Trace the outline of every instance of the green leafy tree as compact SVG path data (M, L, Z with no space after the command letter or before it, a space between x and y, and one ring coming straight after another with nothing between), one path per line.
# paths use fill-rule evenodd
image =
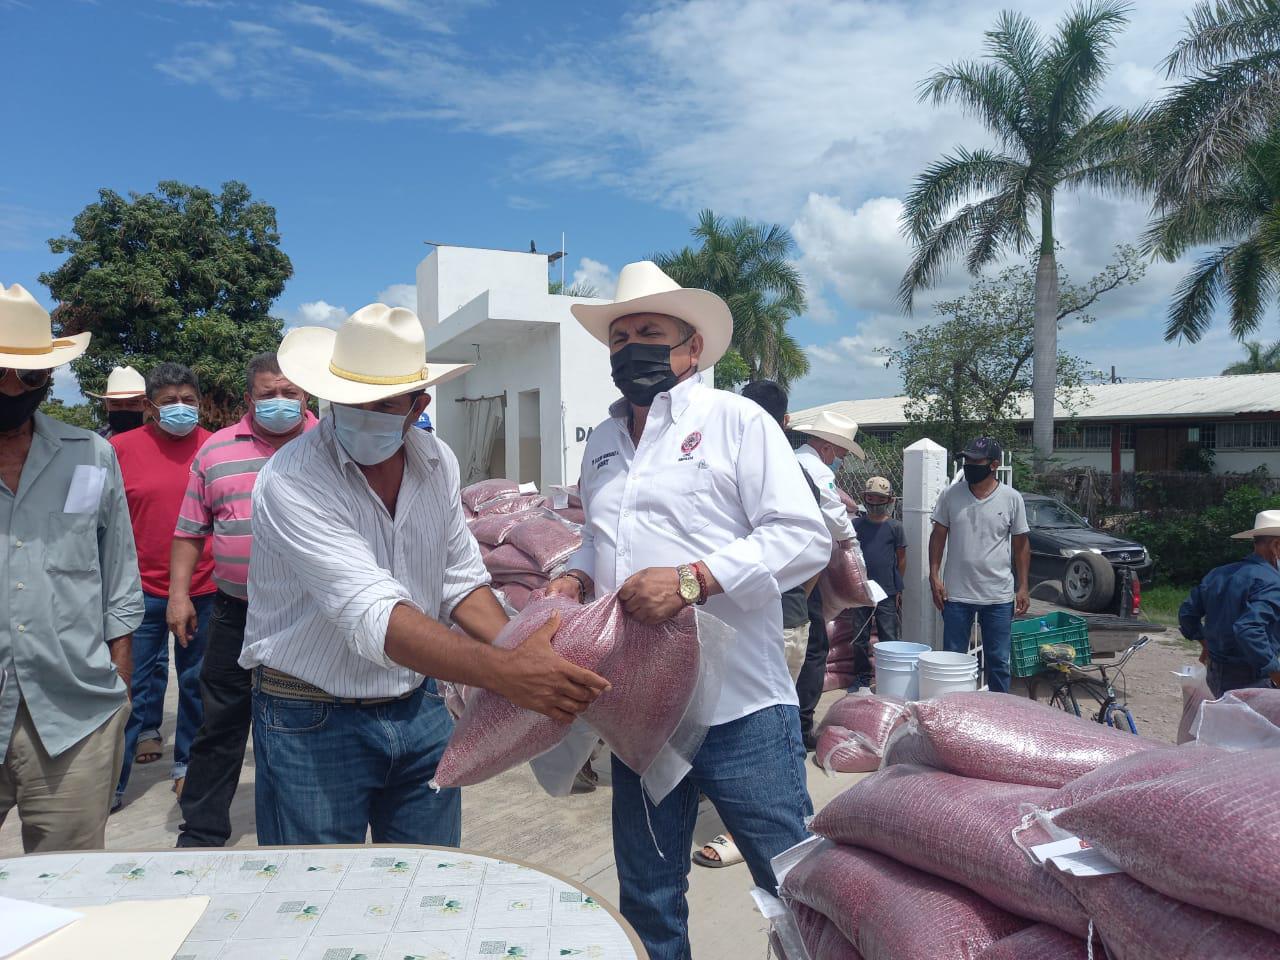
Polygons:
M93 404L87 403L69 405L56 398L50 398L43 403L40 409L42 413L71 425L95 432L102 424L97 410Z
M735 383L764 378L776 380L785 387L809 371L808 356L787 330L790 319L803 313L807 305L803 280L792 262L795 245L789 231L780 226L738 218L728 221L704 209L691 233L700 245L653 255L652 259L681 286L705 288L725 299L734 319L732 347L748 372L744 378L732 359L721 360L735 366L727 376Z
M1245 359L1230 365L1222 371L1223 375L1245 375L1280 372L1280 341L1267 346L1259 342L1254 341L1245 343L1246 353Z
M588 282L575 282L566 286L561 280L551 280L548 284L548 293L552 295L561 295L582 298L598 298L599 294L596 288Z
M737 351L731 348L716 364L714 370L714 386L719 389L733 390L737 386L748 382L752 379L750 367Z
M167 360L189 365L202 381L204 423L215 427L233 421L240 411L245 360L258 353L274 350L279 344L284 324L268 312L293 270L289 259L281 249L274 207L253 199L246 185L233 181L223 185L219 194L173 181L161 181L156 193L130 194L128 200L107 188L74 219L72 234L48 241L52 252L69 256L57 269L40 277L60 303L53 314L56 334L64 336L89 331L94 335L90 350L72 364L82 390L100 392L112 367L126 363L145 373L155 363Z
M998 143L997 148L960 148L929 166L916 181L905 202L903 225L915 245L915 256L900 285L901 303L910 311L916 291L930 286L960 254L974 275L1009 251L1039 250L1035 286L1035 353L1033 359L1034 444L1038 471L1043 469L1053 450L1053 409L1056 390L1059 283L1056 257L1054 207L1057 192L1087 187L1106 190L1127 189L1134 181L1128 135L1132 123L1116 109L1092 110L1107 71L1109 49L1127 20L1128 4L1108 0L1091 0L1074 7L1051 38L1044 38L1030 17L1006 10L986 37L987 55L980 61L961 61L939 71L922 83L920 97L937 105L955 103L982 120Z
M904 412L912 425L910 435L932 437L956 454L973 433L997 436L1009 449L1017 443L1016 427L1024 397L1033 389L1032 364L1036 347L1037 268L1028 264L1007 268L995 277L979 279L964 296L934 305L940 321L901 335L898 346L885 352L887 360L899 370L908 400ZM1088 311L1103 295L1121 286L1135 283L1144 275L1144 261L1133 247L1118 247L1116 261L1083 285L1076 285L1063 273L1054 317L1055 327L1068 319L1089 324L1095 320ZM1056 400L1070 410L1081 391L1086 367L1083 360L1059 350L1055 370Z
M1184 339L1197 343L1210 326L1224 293L1228 302L1230 331L1240 340L1258 329L1268 309L1273 308L1280 290L1280 126L1263 139L1253 143L1240 159L1215 175L1215 179L1167 205L1143 238L1147 249L1171 262L1193 249L1216 244L1199 259L1180 284L1170 305L1165 333L1166 340Z
M1153 108L1145 124L1141 144L1159 203L1163 205L1194 199L1232 175L1230 170L1252 151L1258 139L1269 137L1280 121L1280 0L1200 0L1187 18L1185 34L1164 63L1169 77L1182 76L1183 80Z

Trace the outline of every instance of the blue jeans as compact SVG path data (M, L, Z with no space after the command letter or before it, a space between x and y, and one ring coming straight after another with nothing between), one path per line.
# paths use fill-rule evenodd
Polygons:
M116 802L122 800L129 781L137 746L140 741L163 740L161 730L169 673L169 632L166 620L167 598L144 593L144 618L132 637L133 674L131 684L132 713L126 726L123 764L116 792ZM189 645L185 647L174 641L174 656L178 675L179 693L171 777L176 780L185 776L192 742L203 720L199 681L213 608L214 594L191 598L197 614L197 630Z
M633 925L652 960L687 960L689 956L687 880L700 791L711 800L742 853L756 885L773 893L777 890L770 859L806 838L805 819L813 810L807 789L798 710L793 706L775 705L710 729L687 777L656 807L649 803L638 776L615 757L612 764L613 788L613 833L622 914Z
M986 684L991 692L1008 692L1011 684L1010 658L1011 654L1011 633L1014 609L1013 602L984 605L948 600L944 603L943 616L944 633L943 644L945 651L967 653L974 619L977 618L981 632Z
M370 826L374 843L458 846L461 832L461 794L459 789L434 790L429 786L453 728L453 722L430 680L404 700L371 706L325 703L280 697L254 689L252 729L256 762L255 803L258 842L262 845L363 844Z

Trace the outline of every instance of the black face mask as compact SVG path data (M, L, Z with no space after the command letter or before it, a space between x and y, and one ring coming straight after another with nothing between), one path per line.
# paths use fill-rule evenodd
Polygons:
M658 394L673 388L680 381L670 365L671 347L663 344L629 343L611 356L612 377L615 384L629 402L639 407L649 407Z
M29 390L16 396L0 393L0 432L9 432L17 429L25 424L45 399L50 389L50 383L36 390Z
M974 485L981 483L991 476L992 472L992 467L988 464L979 465L966 463L963 467L964 474L967 484Z
M144 415L142 411L124 410L115 410L107 413L106 417L108 425L113 434L121 434L142 426Z

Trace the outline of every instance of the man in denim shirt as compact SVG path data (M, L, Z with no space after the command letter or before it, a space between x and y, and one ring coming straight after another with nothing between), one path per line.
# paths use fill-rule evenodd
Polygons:
M1202 644L1201 660L1207 664L1207 683L1216 698L1235 688L1280 686L1280 555L1280 511L1265 511L1257 515L1254 529L1234 535L1233 539L1253 539L1253 553L1244 560L1214 569L1194 588L1179 610L1179 626L1184 636Z
M0 284L0 549L5 576L0 577L0 602L7 615L0 627L0 821L17 805L26 852L101 848L113 789L120 772L128 704L131 634L142 620L143 608L135 547L116 457L106 439L35 412L49 391L52 370L85 352L90 334L53 340L49 314L17 284L7 290Z

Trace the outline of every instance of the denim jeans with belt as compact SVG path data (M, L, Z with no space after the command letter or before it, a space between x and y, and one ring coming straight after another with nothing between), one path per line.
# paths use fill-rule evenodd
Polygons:
M976 604L947 600L943 608L944 649L950 652L967 653L975 616L981 630L984 666L987 686L991 692L1008 692L1011 684L1011 637L1014 608L1013 602L990 604Z
M1206 681L1215 699L1232 690L1251 688L1269 688L1273 687L1270 677L1258 669L1238 663L1231 663L1214 658L1208 663Z
M132 637L133 675L131 685L132 712L125 729L124 759L115 797L117 804L122 800L129 781L137 746L140 741L164 740L161 730L164 704L169 675L169 632L166 616L168 598L144 593L144 618ZM186 648L175 640L174 651L179 689L171 777L176 780L185 777L192 743L203 718L199 681L213 607L214 594L191 598L197 617L197 629Z
M373 842L458 846L461 832L461 790L429 787L454 724L430 679L405 699L373 705L337 704L276 696L253 689L253 737L256 768L255 803L258 842L262 845L362 844L371 826Z
M655 808L644 795L640 778L617 758L613 758L613 835L622 914L634 927L652 960L687 960L689 956L687 881L700 792L710 799L744 857L756 885L773 893L777 889L770 859L807 837L804 820L813 810L806 783L805 758L796 706L775 705L710 729L687 777Z

